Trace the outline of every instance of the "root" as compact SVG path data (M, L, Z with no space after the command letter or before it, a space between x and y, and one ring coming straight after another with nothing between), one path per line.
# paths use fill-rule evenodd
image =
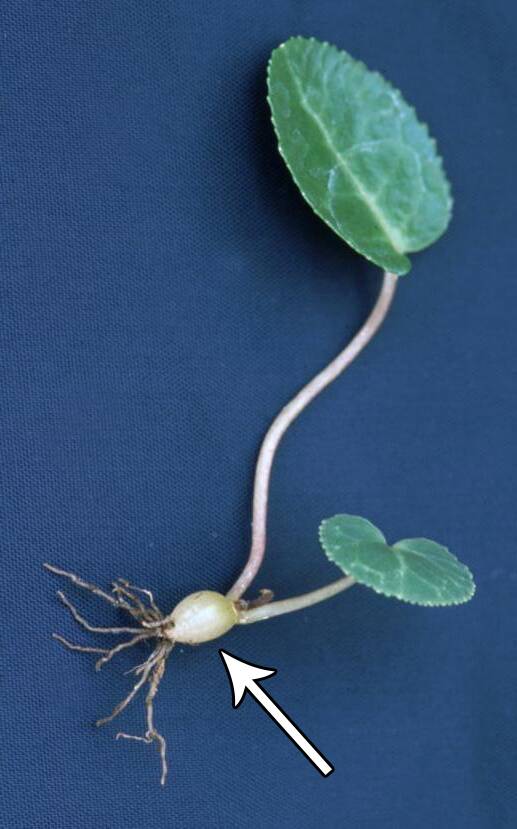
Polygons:
M157 629L163 625L164 623L168 621L168 617L164 617L159 620L154 620L150 621L144 620L141 623L143 627L149 630L153 630Z
M141 633L140 629L129 627L96 627L91 625L82 617L74 606L62 591L58 591L57 596L68 609L75 620L89 632L95 633L110 634Z
M144 669L140 678L126 697L119 703L116 706L109 715L96 721L95 726L101 727L114 719L126 708L138 693L149 677L153 666L153 664L146 664L145 669Z
M161 786L165 785L168 772L168 768L166 754L166 739L156 729L154 723L154 699L156 695L165 670L166 659L170 651L170 647L168 652L163 654L154 667L152 673L149 690L145 702L146 708L147 730L144 736L132 735L120 731L116 736L116 740L120 738L142 742L149 744L156 742L158 746L161 762L162 771L161 778Z
M118 578L114 584L113 591L123 593L129 598L138 606L145 616L152 617L147 621L158 621L163 619L163 615L157 605L152 592L147 589L138 587L129 583L127 580ZM134 593L140 593L146 597L149 603L147 608Z
M163 618L162 614L155 602L151 591L133 586L126 579L118 579L113 583L112 594L108 593L94 584L86 581L75 574L61 569L46 562L43 567L54 574L68 579L73 584L92 593L117 608L123 609L139 621L143 619L153 622ZM143 593L148 598L150 606L146 607L131 591Z
M139 597L130 592L122 583L115 581L112 588L113 592L119 597L124 596L131 602L129 613L139 621L148 617L148 610L142 602Z
M108 654L109 652L107 649L95 647L88 646L84 646L69 642L66 638L56 633L53 633L52 636L55 640L59 642L65 647L70 650L91 653L97 653Z
M138 623L139 627L95 627L85 619L62 591L57 594L76 622L89 632L95 634L132 634L131 638L110 649L73 643L55 632L52 636L63 646L72 651L101 654L95 665L97 671L120 652L146 641L154 640L155 648L146 661L132 668L131 672L138 676L136 683L127 695L113 710L109 715L96 721L96 726L100 727L110 722L123 712L148 682L149 686L145 702L147 728L144 736L131 735L121 732L116 737L157 745L161 761L161 785L165 784L168 772L165 739L156 729L154 723L154 700L165 671L167 659L174 645L169 638L170 632L164 633L167 620L157 606L151 591L134 586L124 579L117 579L113 584L111 594L73 574L46 563L45 568L56 575L66 578L76 586L86 590L108 602L114 607L125 611Z
M86 590L101 598L116 607L122 607L127 610L126 603L119 598L104 591L97 586L82 579L76 575L67 571L65 571L51 564L46 563L42 566L49 571L59 576L69 579L73 584Z
M131 639L109 650L105 650L99 649L99 652L103 652L105 655L95 662L95 669L98 671L118 653L121 651L129 648L144 640L149 638L149 634L145 632L141 632L140 634L136 635Z

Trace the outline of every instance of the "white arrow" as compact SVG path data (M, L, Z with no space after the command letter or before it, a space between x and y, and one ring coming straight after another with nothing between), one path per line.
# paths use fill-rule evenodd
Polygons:
M276 674L276 669L264 668L242 660L221 649L219 652L229 678L233 693L233 706L237 709L248 691L292 741L306 756L325 778L333 772L334 768L317 749L314 745L263 688L257 684L257 680L261 680Z

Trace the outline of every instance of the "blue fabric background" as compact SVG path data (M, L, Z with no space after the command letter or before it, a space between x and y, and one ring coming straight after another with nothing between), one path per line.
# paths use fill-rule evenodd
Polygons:
M515 444L517 301L514 182L516 134L515 98L517 15L510 0L421 1L185 0L17 0L3 4L0 22L2 186L1 258L2 692L2 825L14 829L136 829L142 827L311 827L499 829L516 825L517 743ZM155 748L113 742L117 724L95 732L91 722L125 695L135 654L95 674L89 656L68 654L50 639L52 630L82 638L53 595L58 581L40 570L43 560L53 561L106 585L118 574L154 588L164 609L197 587L228 588L244 561L248 546L252 469L261 437L277 409L355 332L373 301L380 277L313 216L296 191L276 151L265 100L265 65L271 48L297 32L329 39L387 75L432 126L455 191L455 218L445 238L415 259L384 330L363 356L291 429L279 454L273 477L268 557L258 583L285 596L316 587L338 575L319 550L316 529L321 518L345 510L377 521L391 539L424 534L447 543L476 572L479 593L468 606L437 611L405 606L360 588L308 612L230 633L225 645L240 656L279 669L267 687L337 767L331 778L323 779L250 699L234 712L216 645L175 651L157 702L157 721L169 742L171 778L164 792L158 785L159 765ZM70 591L90 618L107 623L117 618L100 602ZM123 729L142 731L144 708L137 702L120 718Z

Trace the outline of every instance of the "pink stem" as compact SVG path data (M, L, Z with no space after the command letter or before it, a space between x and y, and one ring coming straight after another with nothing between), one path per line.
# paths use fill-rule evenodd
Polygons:
M234 600L239 599L246 591L255 577L262 563L265 554L268 499L271 470L276 451L281 440L288 428L309 403L347 368L374 336L385 318L392 302L397 283L397 276L386 271L379 295L374 307L364 324L348 345L291 400L280 412L271 425L263 441L258 458L255 475L253 501L252 530L252 542L248 560L242 572L227 595Z

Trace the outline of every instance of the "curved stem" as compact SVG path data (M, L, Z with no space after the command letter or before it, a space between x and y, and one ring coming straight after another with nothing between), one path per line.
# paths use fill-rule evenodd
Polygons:
M386 271L377 301L366 321L348 345L320 372L281 410L271 425L263 441L258 458L255 475L253 501L252 530L252 542L248 560L241 574L227 595L232 599L237 600L243 595L255 577L263 561L266 544L266 531L269 485L272 465L277 448L286 430L311 401L346 369L359 354L376 333L386 316L392 301L397 282L397 276Z
M284 600L270 603L262 606L239 612L239 624L247 624L267 619L302 609L325 600L347 589L356 583L354 578L350 576L346 576L319 589L297 596Z

